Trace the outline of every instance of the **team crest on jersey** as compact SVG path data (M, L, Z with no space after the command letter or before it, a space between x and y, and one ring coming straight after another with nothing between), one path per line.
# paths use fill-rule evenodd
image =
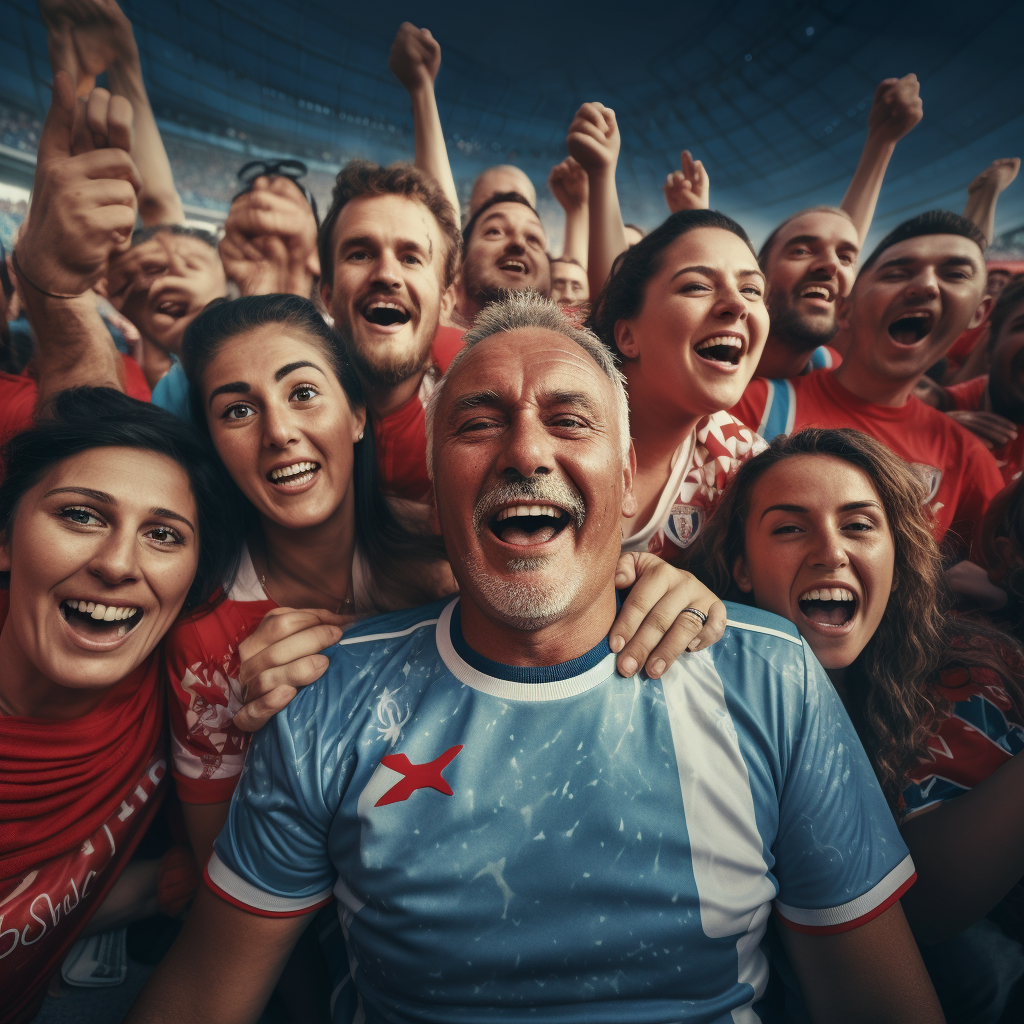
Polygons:
M921 504L930 503L937 493L942 479L942 471L930 465L921 463L910 463L910 468L918 480L924 494Z
M680 547L686 548L695 540L699 533L703 523L703 511L700 507L690 504L674 504L671 510L667 526L667 531L671 540Z
M395 696L399 690L392 691L385 686L378 697L376 711L376 717L379 723L378 730L381 738L388 740L393 748L400 737L402 729L411 716L411 711L406 704L404 716Z

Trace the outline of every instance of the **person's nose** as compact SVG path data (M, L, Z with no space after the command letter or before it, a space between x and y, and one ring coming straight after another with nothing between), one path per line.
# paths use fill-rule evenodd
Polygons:
M734 282L720 288L713 311L717 318L726 322L741 321L746 320L748 313L747 303Z
M385 249L375 263L374 272L374 281L389 288L395 288L400 286L402 282L401 264L395 253Z
M904 294L909 300L930 300L938 296L939 292L938 277L933 267L928 267L923 269L908 281Z
M844 568L848 565L849 560L846 550L843 536L837 527L829 526L816 531L814 542L810 555L810 560L813 567L817 569L825 569L831 571Z
M812 263L810 270L814 277L820 280L826 280L837 276L840 268L840 263L837 252L831 248L827 248L820 252Z
M535 414L523 412L515 415L504 437L504 444L496 468L499 473L506 476L515 475L526 477L551 473L554 467L554 454L550 436L542 423Z
M263 410L262 434L264 447L274 449L284 449L297 443L299 439L299 432L296 428L291 412L286 407L282 407L274 403L269 403Z
M138 540L134 529L114 528L95 552L88 566L89 572L104 583L111 586L136 580L140 577L141 573L138 563Z

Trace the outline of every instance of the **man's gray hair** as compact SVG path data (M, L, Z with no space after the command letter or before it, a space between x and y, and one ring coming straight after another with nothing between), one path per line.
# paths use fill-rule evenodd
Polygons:
M587 329L574 327L556 303L532 291L515 291L486 306L477 317L472 328L463 336L464 346L455 357L429 397L425 406L426 452L428 473L433 480L433 432L436 413L447 382L459 364L473 347L490 337L525 329L541 329L560 334L572 341L587 353L613 385L623 461L627 460L630 440L628 400L625 387L625 379L617 367L613 355L594 333Z

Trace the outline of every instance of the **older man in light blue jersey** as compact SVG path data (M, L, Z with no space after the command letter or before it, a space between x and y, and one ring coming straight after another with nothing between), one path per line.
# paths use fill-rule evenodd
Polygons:
M614 576L622 516L635 513L626 398L614 362L593 336L570 327L548 301L522 294L486 309L428 406L428 423L437 517L461 591L458 598L364 622L328 652L332 665L257 737L187 927L136 1006L130 1021L255 1021L292 946L314 909L335 899L351 957L335 1003L335 1021L354 1011L345 993L358 993L356 1012L369 1022L753 1022L762 1020L769 966L759 946L773 908L815 1021L938 1022L943 1018L898 903L915 871L847 716L815 659L790 622L751 608L733 607L724 639L708 650L682 656L660 679L618 676L606 636L616 610Z

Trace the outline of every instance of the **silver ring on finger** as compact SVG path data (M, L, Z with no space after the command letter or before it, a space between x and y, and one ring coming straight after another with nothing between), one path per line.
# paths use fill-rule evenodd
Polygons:
M695 607L687 607L679 614L691 614L699 620L702 628L706 625L708 617L706 613Z

